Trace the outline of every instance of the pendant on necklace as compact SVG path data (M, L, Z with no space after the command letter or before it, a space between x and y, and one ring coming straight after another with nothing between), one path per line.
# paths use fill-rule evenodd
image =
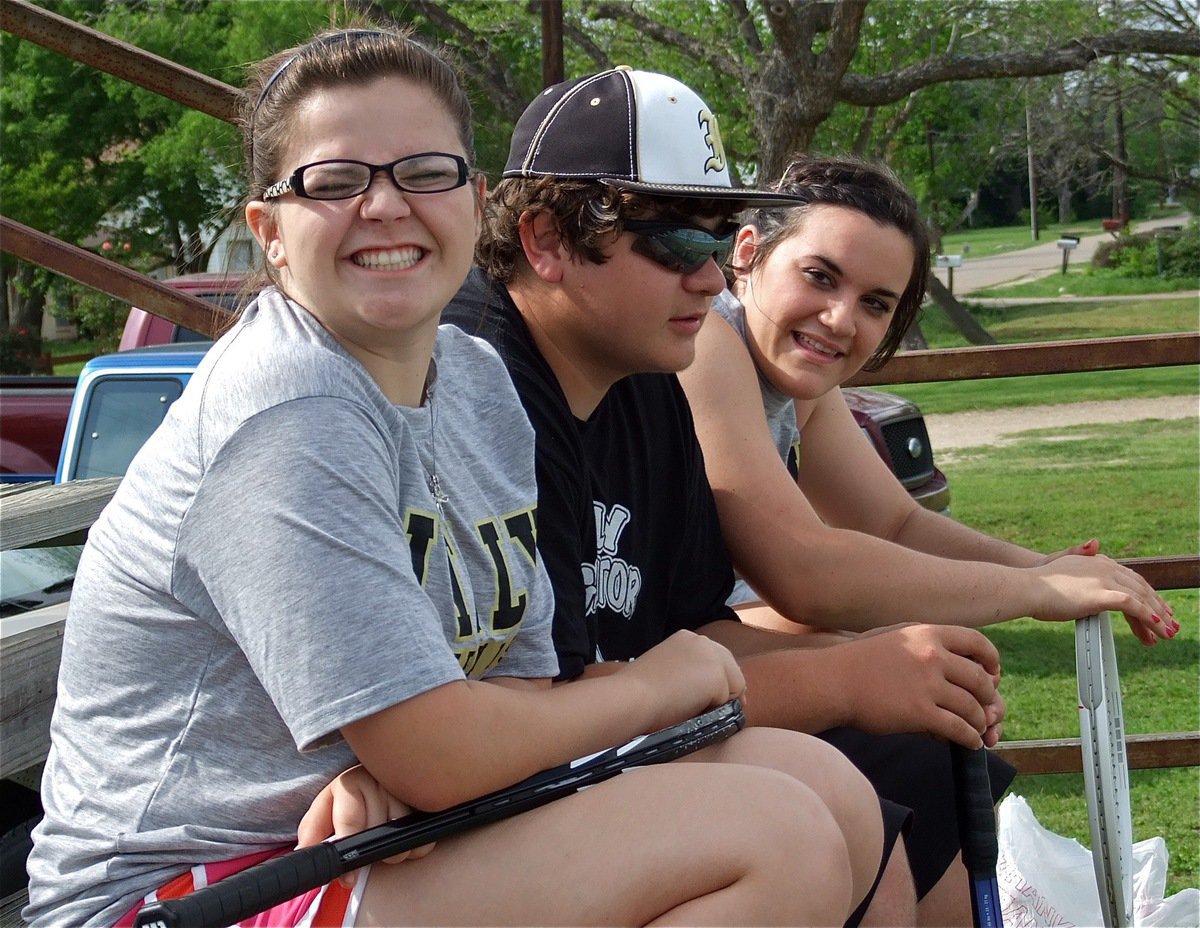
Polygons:
M445 519L444 505L450 501L441 488L439 478L435 473L429 472L427 483L434 502L440 516Z

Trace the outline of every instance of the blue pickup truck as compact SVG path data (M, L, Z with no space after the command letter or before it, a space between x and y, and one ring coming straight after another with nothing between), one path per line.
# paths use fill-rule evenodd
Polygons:
M97 477L123 476L133 457L162 421L168 408L179 397L210 343L196 343L188 345L161 345L98 357L87 363L80 374L67 423L54 482Z

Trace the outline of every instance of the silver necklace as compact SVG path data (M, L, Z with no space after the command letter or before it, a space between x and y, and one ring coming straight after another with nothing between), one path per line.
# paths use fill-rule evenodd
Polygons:
M445 513L444 506L449 502L449 498L442 489L436 470L436 406L434 402L434 387L437 375L436 362L431 358L429 373L426 384L424 401L428 404L430 412L430 466L426 467L427 485L440 517L445 521Z

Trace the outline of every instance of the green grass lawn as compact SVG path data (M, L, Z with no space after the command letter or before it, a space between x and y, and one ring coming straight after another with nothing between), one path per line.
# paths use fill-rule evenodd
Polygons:
M897 393L915 402L925 414L942 414L965 411L978 411L1044 404L1169 396L1194 395L1200 405L1200 367L1190 365L1173 367L1027 376L1002 379L891 385L883 388Z
M1037 303L999 307L972 304L968 298L964 304L973 316L1001 344L1038 341L1195 331L1200 323L1200 301L1195 297L1185 297L1147 300L1105 301L1098 297L1095 302ZM969 344L940 310L933 306L925 306L921 318L921 330L931 348L965 347Z
M968 450L947 467L956 519L982 530L1040 550L1053 551L1096 535L1107 554L1117 557L1194 553L1200 540L1200 433L1194 420L1079 427L1030 432L1027 439L1008 446ZM985 630L1003 656L1003 690L1008 706L1004 737L1012 740L1079 736L1072 626L1023 620ZM1168 591L1164 593L1183 629L1175 639L1147 649L1137 642L1120 619L1115 627L1127 732L1138 733L1200 730L1200 642L1196 591ZM1163 835L1171 855L1167 894L1200 884L1200 768L1131 772L1134 840ZM1044 826L1091 845L1080 774L1017 778L1012 790L1025 797Z
M1195 419L1037 430L1006 446L959 450L945 466L952 487L954 516L964 523L1038 550L1054 551L1096 536L1111 557L1190 554L1200 550L1200 430ZM1007 714L1004 737L1015 740L1079 736L1072 625L1021 620L985 630L1002 652ZM1128 733L1200 730L1200 612L1197 590L1164 592L1183 630L1175 639L1146 649L1135 640L1121 619L1116 622L1118 657ZM917 402L926 414L1068 402L1177 395L1200 397L1200 366L1187 366L922 384L901 384L890 388ZM1001 343L1192 331L1198 328L1198 300L1186 299L1017 305L1005 308L971 306L971 311ZM1163 835L1171 855L1167 894L1200 884L1200 768L1131 772L1134 840ZM1081 774L1018 778L1012 790L1025 797L1044 826L1091 846ZM1149 291L1153 288L1080 274L997 291L996 295L1054 296L1061 285L1080 296ZM955 347L967 344L938 311L927 310L921 326L932 347Z
M993 288L974 290L960 299L968 303L977 298L1019 299L1024 297L1041 298L1055 298L1063 296L1127 296L1153 293L1196 292L1200 283L1197 278L1164 277L1140 278L1120 277L1105 271L1098 271L1087 268L1071 268L1066 275L1056 274L1035 280ZM1197 304L1194 297L1191 301L1193 321L1197 310Z

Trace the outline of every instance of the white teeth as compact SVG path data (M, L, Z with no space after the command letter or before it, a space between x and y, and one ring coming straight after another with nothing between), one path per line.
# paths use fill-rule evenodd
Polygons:
M423 255L423 250L418 247L410 247L380 251L372 251L356 253L351 258L352 262L360 266L372 269L387 270L400 270L408 268L416 264Z
M800 343L814 351L832 358L840 357L842 352L830 348L815 341L808 336L801 332L796 332L793 337Z

